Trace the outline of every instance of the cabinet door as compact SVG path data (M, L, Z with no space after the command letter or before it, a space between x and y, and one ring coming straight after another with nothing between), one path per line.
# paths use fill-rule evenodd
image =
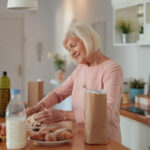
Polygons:
M149 134L148 136L149 131L149 127L141 123L131 119L121 116L120 124L122 137L122 144L131 149L132 150L149 150Z
M7 71L10 79L11 84L11 88L17 88L21 89L22 92L23 90L23 78L22 74L23 58L23 20L21 16L20 17L16 17L15 15L6 14L6 15L1 14L0 17L0 75L3 71Z

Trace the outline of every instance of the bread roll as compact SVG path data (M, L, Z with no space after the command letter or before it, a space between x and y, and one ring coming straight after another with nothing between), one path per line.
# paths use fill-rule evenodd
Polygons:
M47 133L45 136L45 141L56 141L56 138L54 133Z
M43 141L45 140L45 134L40 133L36 133L30 136L31 141L32 140Z
M64 140L68 140L73 138L73 135L70 129L59 129L61 130L56 130L55 135L57 140L59 141Z

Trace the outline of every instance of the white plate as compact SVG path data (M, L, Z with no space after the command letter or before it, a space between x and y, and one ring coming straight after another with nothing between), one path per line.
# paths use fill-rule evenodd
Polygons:
M28 140L33 142L35 144L49 146L56 146L64 144L70 142L70 140L56 141L46 142L48 141L42 141L32 140L31 141L30 136L27 137Z

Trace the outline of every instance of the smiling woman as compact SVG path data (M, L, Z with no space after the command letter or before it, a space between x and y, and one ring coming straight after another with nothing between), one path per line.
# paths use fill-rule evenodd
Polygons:
M59 103L72 94L72 111L68 111L56 110L49 109L46 113L43 111L37 116L36 120L40 122L45 121L43 122L47 122L72 121L76 121L77 124L84 124L85 120L84 114L85 108L84 102L85 98L85 89L101 90L103 89L107 91L107 108L109 124L108 134L109 138L111 138L119 142L121 142L119 111L120 105L121 96L123 88L123 81L122 70L120 66L114 61L105 56L101 51L100 46L101 48L100 38L95 30L91 29L93 28L87 24L79 22L76 22L71 25L68 30L65 37L64 44L65 48L70 52L71 56L78 64L77 66L70 76L57 88L46 96L36 105L32 107L27 109L27 115L29 116L34 113L38 112L43 108L49 108L58 103Z
M70 53L73 59L75 59L78 63L82 63L84 60L85 55L86 57L86 50L84 45L82 41L77 37L73 37L69 36L66 40L65 43L65 47Z

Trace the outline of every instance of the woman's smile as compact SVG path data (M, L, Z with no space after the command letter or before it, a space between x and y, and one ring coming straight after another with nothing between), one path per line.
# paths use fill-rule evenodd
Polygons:
M78 63L82 63L86 55L86 50L84 45L82 41L77 37L70 37L67 39L66 46L65 44L66 50L67 48L70 53L73 59L75 59Z
M72 57L75 59L77 59L80 55L80 53L75 53Z

